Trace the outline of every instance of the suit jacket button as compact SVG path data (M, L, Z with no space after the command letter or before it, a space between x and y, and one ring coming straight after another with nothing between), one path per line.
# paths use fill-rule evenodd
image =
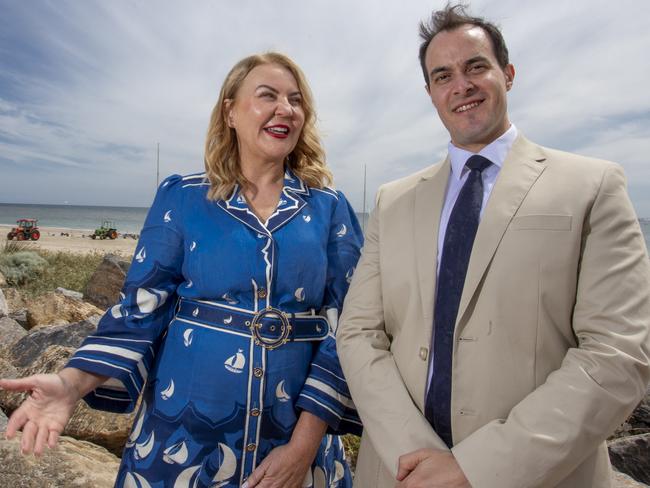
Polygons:
M428 348L425 347L421 347L419 350L419 357L424 361L426 361L428 356Z

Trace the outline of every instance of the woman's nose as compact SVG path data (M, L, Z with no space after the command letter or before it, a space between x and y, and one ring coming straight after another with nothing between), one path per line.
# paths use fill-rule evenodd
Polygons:
M287 98L278 98L276 109L276 115L285 116L291 116L293 113L293 107Z

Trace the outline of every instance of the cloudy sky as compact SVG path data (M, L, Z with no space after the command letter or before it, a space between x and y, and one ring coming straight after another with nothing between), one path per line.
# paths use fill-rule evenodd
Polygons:
M237 1L195 0L191 2L130 0L95 1L0 0L0 202L148 206L155 190L156 142L160 142L161 176L202 170L202 147L208 118L225 74L236 61L251 53L275 49L289 54L305 71L316 97L320 126L337 187L344 191L359 212L363 205L363 171L367 165L368 207L379 185L434 163L445 154L448 137L425 94L417 56L417 24L444 1L328 0ZM650 98L649 94L650 4L647 0L475 0L471 11L496 21L502 27L517 72L509 100L511 119L528 137L541 144L620 162L626 170L632 199L640 217L650 217Z

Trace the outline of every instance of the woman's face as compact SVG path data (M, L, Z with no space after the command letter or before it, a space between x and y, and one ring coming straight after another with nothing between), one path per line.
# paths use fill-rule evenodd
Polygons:
M243 81L234 99L226 101L228 125L236 131L241 162L248 163L282 162L294 149L299 139L305 118L301 94L294 76L283 66L276 64L264 64L253 68Z

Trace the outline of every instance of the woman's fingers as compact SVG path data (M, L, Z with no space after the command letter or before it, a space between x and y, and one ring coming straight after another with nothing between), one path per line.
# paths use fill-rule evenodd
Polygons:
M39 425L38 432L36 436L34 447L34 456L41 456L44 452L49 435L49 429L43 425Z
M6 433L6 439L13 439L17 431L21 429L25 424L27 422L28 418L23 408L18 408L10 417L7 424Z
M58 431L50 430L49 433L47 444L50 449L54 449L58 440L60 435Z
M37 424L32 421L28 421L24 426L22 430L23 434L21 440L21 454L30 454L33 450L35 440L38 430Z
M36 387L36 383L35 376L24 377L26 378L14 379L0 379L0 388L11 391L27 391L31 390Z

